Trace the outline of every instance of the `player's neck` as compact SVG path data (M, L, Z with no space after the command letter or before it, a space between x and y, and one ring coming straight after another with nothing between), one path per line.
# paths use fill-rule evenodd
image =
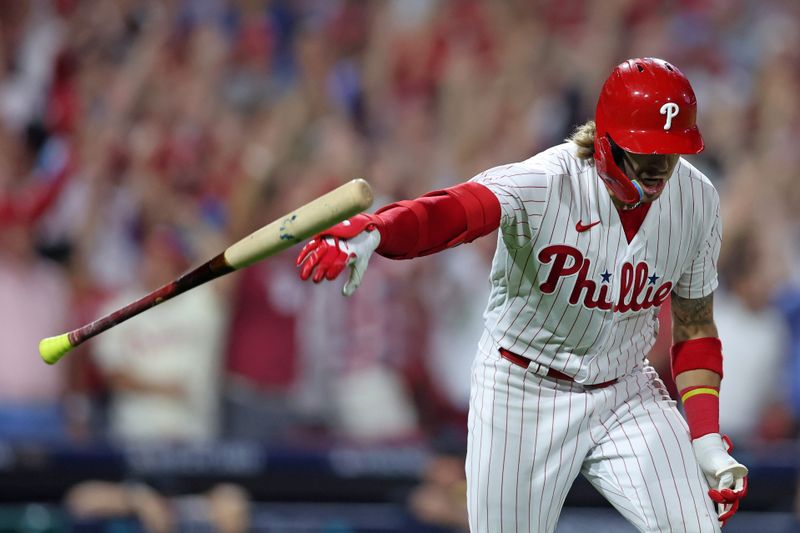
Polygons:
M644 202L634 205L626 205L614 199L614 203L618 213L627 241L630 243L638 232L651 206L651 202Z

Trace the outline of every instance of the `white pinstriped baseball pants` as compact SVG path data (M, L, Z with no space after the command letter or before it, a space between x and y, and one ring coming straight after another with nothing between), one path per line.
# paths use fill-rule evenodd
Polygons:
M587 390L575 384L540 376L500 357L497 347L486 332L473 365L466 468L470 530L474 532L520 532L541 533L554 531L569 488L580 472L633 525L643 532L720 532L706 482L693 456L687 426L654 371L647 367L606 388Z

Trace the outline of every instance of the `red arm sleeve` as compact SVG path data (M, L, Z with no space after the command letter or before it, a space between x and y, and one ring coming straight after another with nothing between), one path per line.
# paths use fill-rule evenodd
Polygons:
M381 242L377 250L379 254L392 259L407 259L427 255L468 242L490 233L499 227L501 214L500 204L495 195L483 185L471 181L429 193L415 200L398 202L379 209L373 216L381 235Z

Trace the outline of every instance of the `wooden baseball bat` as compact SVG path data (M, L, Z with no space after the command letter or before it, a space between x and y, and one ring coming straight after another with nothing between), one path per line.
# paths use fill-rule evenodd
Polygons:
M42 358L47 364L54 364L71 349L92 337L148 309L200 285L229 273L243 268L266 257L276 254L366 209L372 204L373 196L369 184L362 179L355 179L289 213L259 229L228 247L220 254L171 282L133 302L101 318L67 333L42 339L39 344L39 351Z

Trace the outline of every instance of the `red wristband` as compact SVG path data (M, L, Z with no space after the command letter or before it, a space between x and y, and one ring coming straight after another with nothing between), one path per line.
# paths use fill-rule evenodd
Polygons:
M673 378L685 371L700 369L704 369L712 371L718 374L722 377L723 373L723 361L721 341L717 338L713 337L704 337L706 338L693 339L678 343L673 345L671 351L671 365Z
M692 440L711 433L719 433L719 388L709 386L693 386L681 390L680 395L683 403L685 415L690 432L690 436Z

